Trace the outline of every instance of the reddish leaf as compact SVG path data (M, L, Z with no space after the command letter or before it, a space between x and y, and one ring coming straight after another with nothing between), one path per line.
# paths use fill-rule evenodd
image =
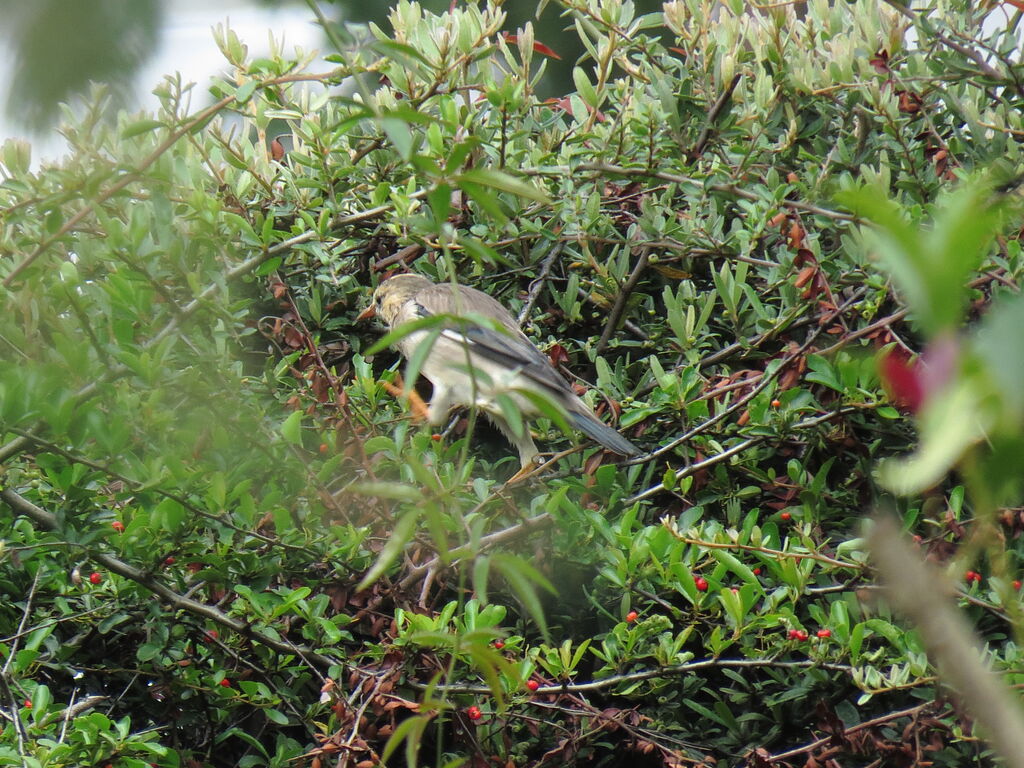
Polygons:
M535 40L532 47L535 52L560 61L562 57L559 55L548 46L540 42ZM518 44L518 36L504 31L503 36L505 41L511 44Z
M888 66L889 54L883 50L877 53L869 60L869 64L880 74L887 74L891 71Z
M911 360L908 354L899 348L894 348L879 359L879 366L882 383L890 397L897 406L905 408L915 414L920 408L925 396L924 382L921 375L919 359Z
M564 363L568 363L569 359L568 353L562 345L556 343L549 348L548 355L551 364L556 367Z

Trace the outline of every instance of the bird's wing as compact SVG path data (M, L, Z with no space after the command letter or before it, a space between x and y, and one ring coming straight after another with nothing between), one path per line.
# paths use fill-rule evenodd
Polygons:
M415 300L417 304L417 314L425 316L444 314L469 315L475 314L493 318L504 327L500 330L470 323L455 324L442 330L442 337L468 347L469 351L495 363L516 370L558 395L569 395L568 386L546 358L518 328L513 318L504 307L487 294L468 287L437 284L417 293Z

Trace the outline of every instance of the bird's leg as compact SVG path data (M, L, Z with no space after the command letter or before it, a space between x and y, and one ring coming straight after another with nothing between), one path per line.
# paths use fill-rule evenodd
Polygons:
M408 398L414 421L420 421L429 417L429 409L420 396L414 389L405 390L401 377L396 377L396 383L385 381L381 382L385 390L397 398L401 399L407 396Z
M502 430L519 451L521 467L508 482L518 482L535 472L543 461L526 424L523 424L523 432L521 436L515 436L510 430L503 428Z
M452 392L450 388L434 383L434 391L430 403L427 414L428 423L434 426L440 425L444 423L447 417L448 413L454 405L453 401Z
M535 457L533 466L523 466L513 477L508 480L506 484L511 484L520 482L554 465L560 460L565 457L581 450L583 446L574 446L574 447L555 454L546 460L542 460L539 454Z

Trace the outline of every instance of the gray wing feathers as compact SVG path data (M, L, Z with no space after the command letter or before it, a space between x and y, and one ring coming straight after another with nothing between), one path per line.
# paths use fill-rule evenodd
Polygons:
M541 385L560 400L573 426L608 449L625 456L640 455L640 450L615 430L601 422L573 393L548 360L520 330L511 314L499 303L487 294L472 288L447 284L435 284L418 293L416 299L425 314L479 314L495 318L509 332L505 333L492 328L470 325L445 329L442 334L451 341L468 345L470 353L511 368L517 368L524 375Z

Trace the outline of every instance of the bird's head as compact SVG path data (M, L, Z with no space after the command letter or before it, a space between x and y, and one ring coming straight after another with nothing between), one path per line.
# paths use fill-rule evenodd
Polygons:
M379 317L391 327L403 307L409 301L415 298L416 294L433 284L430 280L419 275L411 274L398 274L381 283L373 293L369 307L358 316L356 320L364 320L374 317Z

